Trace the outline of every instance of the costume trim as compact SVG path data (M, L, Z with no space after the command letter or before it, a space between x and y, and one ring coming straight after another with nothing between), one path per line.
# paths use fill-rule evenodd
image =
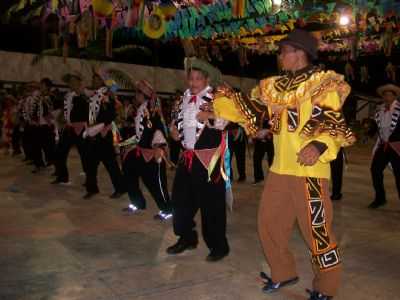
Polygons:
M195 95L191 95L190 90L188 89L180 101L178 106L177 117L176 121L175 122L178 132L180 140L183 146L185 147L184 142L183 128L184 126L184 111L183 106L186 98L187 99L192 97ZM202 104L207 103L211 103L213 99L212 88L209 86L202 91L197 95L196 94L197 100L195 101L202 101L201 105ZM197 121L196 126L196 140L198 140L205 126L205 124Z
M400 118L400 102L396 100L395 100L390 127L390 134L392 134L397 125ZM378 130L380 131L381 129L382 123L381 125L382 112L384 111L384 107L383 105L376 111L375 116L375 120L378 126ZM378 139L379 140L381 140L379 134ZM383 142L385 141L380 141Z
M307 177L305 182L306 190L306 198L308 202L309 211L309 223L311 228L312 238L312 248L311 246L312 262L322 271L326 271L336 267L341 263L340 254L337 245L331 241L328 232L326 225L324 204L323 199L321 179L317 178Z
M67 93L64 98L64 118L66 122L66 123L70 123L70 114L72 110L73 104L73 99L76 95L76 93L72 91L68 93Z
M89 110L89 124L93 126L96 122L97 117L100 110L100 107L104 100L104 99L108 97L108 88L106 87L102 87L95 91L94 95L90 97Z
M354 143L356 139L351 129L347 125L344 118L343 114L339 111L335 111L328 108L321 107L317 105L314 105L311 118L304 126L300 132L300 136L307 139L317 137L322 134L327 134L335 138L342 139L342 146L348 146Z
M239 92L235 92L229 88L221 86L216 92L215 98L225 97L232 100L235 106L243 115L245 120L245 124L240 124L245 127L247 133L254 136L257 132L262 126L263 121L267 118L268 112L267 107L264 102L260 100L259 96L259 88L254 88L250 97L249 97Z
M297 107L302 103L311 98L313 104L317 104L324 98L327 93L334 91L338 92L342 104L349 94L351 89L349 85L344 81L344 77L332 71L320 71L312 74L309 78L297 85L296 89L285 90L277 89L276 84L277 81L281 80L282 76L274 76L261 81L260 84L261 99L268 105L277 105L285 107Z

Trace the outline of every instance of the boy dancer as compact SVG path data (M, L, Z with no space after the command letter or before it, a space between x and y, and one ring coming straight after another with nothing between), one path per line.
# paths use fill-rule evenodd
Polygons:
M200 208L201 214L203 238L210 251L206 261L218 261L228 255L229 248L226 236L226 218L225 183L221 175L221 169L226 141L224 129L228 122L219 118L215 118L212 109L213 95L210 83L220 76L220 72L207 63L195 58L187 58L185 66L188 82L188 87L179 106L177 117L171 129L171 134L175 140L179 140L182 144L184 151L178 164L172 192L173 216L174 233L179 237L178 242L167 249L168 254L177 254L189 249L197 248L198 238L195 228L194 217Z
M165 220L172 217L170 201L167 186L166 166L165 157L167 150L167 142L162 121L162 112L155 91L148 81L143 80L136 82L136 100L139 105L135 119L135 137L137 145L129 149L125 149L123 157L123 171L128 192L131 204L122 211L133 213L146 208L146 202L139 185L139 178L141 178L155 201L160 211L155 217L155 219Z

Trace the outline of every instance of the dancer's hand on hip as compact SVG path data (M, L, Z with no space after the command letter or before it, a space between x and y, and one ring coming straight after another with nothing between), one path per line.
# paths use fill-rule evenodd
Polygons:
M297 161L301 166L311 166L315 165L318 160L320 156L320 152L317 147L311 144L309 144L303 148L299 153L297 153L298 158Z

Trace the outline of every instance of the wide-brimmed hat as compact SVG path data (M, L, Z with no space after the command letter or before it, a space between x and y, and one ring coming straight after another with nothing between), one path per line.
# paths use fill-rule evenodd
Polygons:
M68 84L70 81L70 80L74 78L75 79L80 80L78 81L83 81L83 77L81 73L77 72L70 72L72 73L68 73L62 76L62 78L61 78L64 83Z
M135 82L135 87L137 91L139 91L145 95L146 97L151 99L155 97L155 92L153 86L146 80L143 79Z
M377 90L377 94L382 97L385 92L393 92L398 98L400 95L400 87L396 86L398 85L390 84L385 84L387 85L380 86Z
M207 62L203 60L196 57L186 57L184 61L185 72L188 74L192 69L195 69L200 70L207 74L208 77L211 85L216 86L220 84L222 80L222 75L220 71L218 69Z
M278 46L281 47L284 45L289 45L295 48L300 49L306 52L313 60L318 58L318 40L310 33L304 30L299 29L295 29L287 35L287 37L278 42Z

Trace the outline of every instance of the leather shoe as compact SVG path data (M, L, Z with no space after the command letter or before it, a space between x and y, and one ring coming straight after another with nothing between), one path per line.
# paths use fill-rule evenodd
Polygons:
M89 192L87 193L83 196L83 199L89 199L93 197L94 196L100 192Z
M114 192L111 196L110 194L110 198L113 199L117 199L121 197L121 195L122 197L124 193L120 192Z
M371 209L376 209L380 207L380 206L384 206L386 203L386 201L383 201L375 200L367 207Z
M225 257L228 256L229 252L230 251L225 251L227 252L217 253L212 252L206 257L206 261L211 262L216 262L221 260Z
M331 195L330 198L332 201L337 201L342 199L343 195L341 193L339 194Z
M180 238L177 243L167 248L166 252L171 255L173 255L181 253L185 251L186 250L192 250L197 248L197 246L198 242L188 242Z

